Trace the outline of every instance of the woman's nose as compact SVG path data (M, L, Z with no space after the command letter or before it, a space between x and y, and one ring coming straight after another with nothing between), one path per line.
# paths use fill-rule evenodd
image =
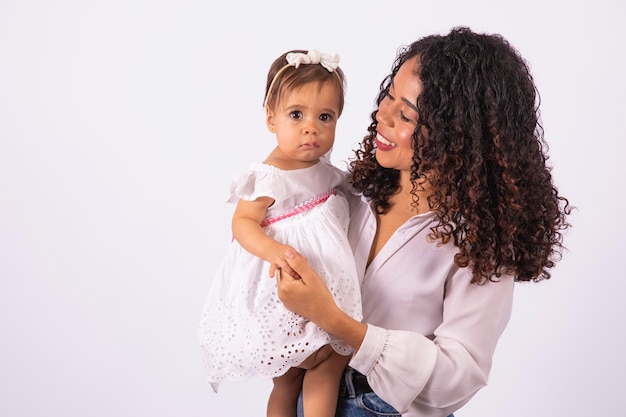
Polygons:
M390 101L388 98L384 98L379 105L378 109L376 113L376 122L391 125L391 118L389 117L390 113Z

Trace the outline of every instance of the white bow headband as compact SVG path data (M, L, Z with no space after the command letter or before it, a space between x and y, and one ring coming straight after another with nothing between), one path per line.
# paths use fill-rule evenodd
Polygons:
M339 55L337 54L331 55L320 52L316 50L310 50L306 53L290 52L285 57L288 64L282 67L274 76L267 91L267 94L265 98L264 107L267 105L267 101L277 78L287 68L291 66L297 68L302 64L319 64L329 72L335 72L341 81L341 76L335 71L339 63Z
M339 55L337 54L332 56L327 54L322 53L316 50L309 50L306 54L293 52L287 54L286 59L288 63L296 68L298 68L300 64L319 64L330 72L333 72L337 67L339 63Z

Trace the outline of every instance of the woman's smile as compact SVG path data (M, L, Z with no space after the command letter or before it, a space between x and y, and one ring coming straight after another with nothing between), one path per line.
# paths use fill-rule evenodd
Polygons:
M379 131L376 137L376 146L378 150L383 151L388 151L392 150L398 146L394 143L385 138Z

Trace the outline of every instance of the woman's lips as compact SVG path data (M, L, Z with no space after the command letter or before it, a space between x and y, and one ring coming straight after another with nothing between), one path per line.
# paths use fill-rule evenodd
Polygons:
M376 146L378 150L385 151L389 151L394 149L398 146L397 145L391 142L379 133L376 136Z

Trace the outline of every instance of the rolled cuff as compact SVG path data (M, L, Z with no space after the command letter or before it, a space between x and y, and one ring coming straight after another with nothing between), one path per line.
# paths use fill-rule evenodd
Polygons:
M392 330L388 330L368 324L368 328L361 346L350 361L350 366L366 376L369 384L377 395L401 413L406 412L411 404L422 391L432 374L437 358L438 350L434 343L429 339L413 332Z

